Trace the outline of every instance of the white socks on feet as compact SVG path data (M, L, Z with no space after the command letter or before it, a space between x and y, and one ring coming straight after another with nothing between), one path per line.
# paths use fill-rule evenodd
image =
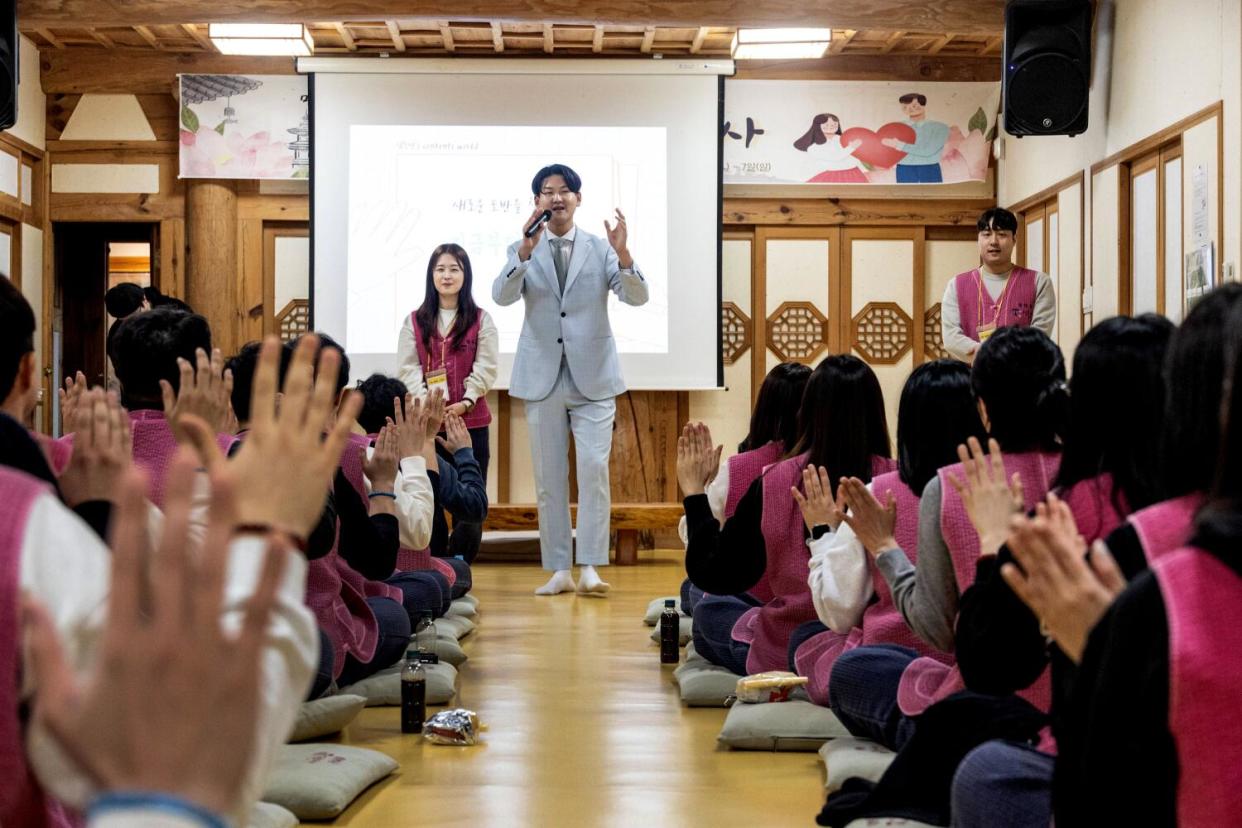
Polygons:
M547 583L535 590L535 594L543 596L575 591L575 587L571 572L568 570L556 570Z
M590 594L601 595L606 593L610 590L610 585L602 580L593 566L586 565L581 568L581 575L578 583L577 591L582 594Z

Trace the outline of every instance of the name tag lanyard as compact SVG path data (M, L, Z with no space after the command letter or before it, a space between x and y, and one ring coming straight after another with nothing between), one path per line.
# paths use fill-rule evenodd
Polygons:
M1014 269L1010 270L1010 275L994 307L991 322L984 323L983 309L985 293L982 276L979 269L975 270L977 294L977 333L981 343L986 341L996 330L1008 304L1010 289L1014 280Z

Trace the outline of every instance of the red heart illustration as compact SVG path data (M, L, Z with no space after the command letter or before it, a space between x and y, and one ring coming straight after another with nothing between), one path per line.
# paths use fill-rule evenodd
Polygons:
M882 141L888 138L895 138L905 143L914 143L917 137L913 128L909 124L893 122L884 125L877 131L862 127L853 127L844 131L840 139L842 145L845 146L856 140L862 143L853 153L856 158L876 168L887 169L897 164L906 156L905 152L885 146Z

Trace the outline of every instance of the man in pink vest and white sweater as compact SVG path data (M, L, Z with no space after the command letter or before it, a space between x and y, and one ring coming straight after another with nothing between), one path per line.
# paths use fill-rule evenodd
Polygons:
M1002 208L990 208L983 213L977 222L980 267L957 275L948 283L941 304L943 346L950 356L971 364L981 343L1002 326L1035 326L1055 340L1056 296L1050 277L1046 273L1015 266L1011 260L1019 224L1014 214Z

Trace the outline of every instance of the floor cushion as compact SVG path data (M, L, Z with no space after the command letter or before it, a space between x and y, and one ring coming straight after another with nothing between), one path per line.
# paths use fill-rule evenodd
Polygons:
M341 689L341 693L363 696L366 700L366 706L399 706L401 702L400 675L402 664L398 663L367 678ZM440 705L447 704L455 694L456 687L457 671L451 664L443 662L437 664L424 664L427 685L426 694L427 705Z
M687 616L679 616L679 645L684 646L692 640L692 618ZM653 642L660 643L661 637L661 631L658 623L653 628L650 637Z
M462 617L473 619L477 614L477 608L475 604L461 599L457 599L452 602L446 615Z
M731 707L718 738L720 743L734 749L782 751L817 751L827 740L850 735L830 710L805 700L796 699L784 702L753 704L738 703Z
M343 812L366 788L398 769L398 763L385 754L371 750L335 744L309 743L282 746L276 754L263 800L284 807L302 820L331 819Z
M441 660L455 667L460 667L468 658L458 641L446 633L438 633L434 651Z
M857 777L873 782L878 781L896 756L894 752L870 740L849 736L831 739L820 748L819 754L825 765L826 777L825 786L829 794L841 788L846 779Z
M676 596L668 596L666 597L653 599L649 604L646 610L644 618L644 623L648 626L654 626L658 625L659 618L664 610L664 602L671 599L676 601L675 607L680 615L680 598Z
M252 810L248 822L247 828L296 828L299 823L298 817L287 809L273 803L258 802Z
M339 694L301 703L289 741L298 742L321 737L339 732L352 721L366 705L366 698L361 696Z
M475 630L476 626L475 622L469 618L458 615L448 615L435 620L437 635L446 634L459 641Z
M678 685L682 702L691 707L723 707L727 698L735 694L738 676L728 669L712 663L696 653L692 642L687 644L685 661L674 670L673 678Z

